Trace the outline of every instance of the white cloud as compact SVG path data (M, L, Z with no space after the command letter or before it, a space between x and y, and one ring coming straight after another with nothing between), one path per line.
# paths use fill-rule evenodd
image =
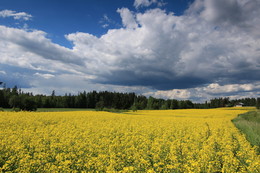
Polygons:
M37 72L38 73L33 74L36 76L41 77L43 78L48 79L55 77L55 75L51 74L42 74Z
M0 26L0 38L2 42L2 46L3 46L0 53L5 55L1 56L8 61L8 54L14 54L16 53L12 51L12 48L20 49L23 53L29 54L33 54L35 56L41 57L45 59L53 60L74 64L82 65L82 59L79 57L75 56L73 52L69 49L61 46L54 43L46 37L46 33L42 31L36 30L30 32L22 29L11 28L4 26ZM17 53L20 59L25 54L21 54ZM21 61L17 63L22 63ZM5 49L8 48L7 50Z
M151 5L153 3L157 1L155 0L135 0L134 3L135 8L138 8L142 6L147 7Z
M112 21L111 20L107 15L108 14L104 14L103 17L104 20L108 22Z
M24 12L18 12L10 10L3 10L1 11L0 12L0 17L6 18L7 17L12 17L16 20L24 20L26 21L31 20L32 17L33 16Z
M137 9L141 7L148 7L153 4L155 4L160 7L165 5L167 4L162 1L164 0L135 0L134 3L134 7Z
M260 83L258 82L259 83L249 84L234 84L222 85L222 86L217 83L213 83L207 86L202 89L207 93L212 94L219 94L228 93L241 92L250 91L258 89L260 89Z
M151 96L157 98L172 99L176 99L185 100L190 98L191 96L191 92L189 90L181 89L174 89L172 90L163 91L159 90L154 92L148 92L143 94L146 96Z
M104 28L106 28L110 25L108 24L103 24L102 27Z
M208 85L200 87L185 89L177 89L162 91L163 90L150 91L143 94L146 96L152 96L156 98L172 99L176 99L183 100L189 99L196 102L203 102L208 101L211 99L221 97L228 97L231 99L249 98L253 98L260 97L260 82L252 82L254 83L244 84L234 84L220 85L217 83L212 83Z
M122 17L122 22L125 27L130 29L134 29L138 27L137 23L136 22L135 17L129 9L125 8L120 8L122 9L118 9L117 12L120 13L121 19Z
M99 22L103 28L106 28L118 25L113 19L112 21L112 17L111 19L107 14L104 14L102 18L101 18Z

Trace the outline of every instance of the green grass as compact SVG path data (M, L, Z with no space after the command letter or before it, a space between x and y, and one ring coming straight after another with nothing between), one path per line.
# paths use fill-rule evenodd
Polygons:
M235 125L241 132L245 134L248 141L253 145L258 146L258 154L260 154L260 111L258 110L254 111L248 112L247 113L238 115L238 116L236 119L232 120Z
M128 112L130 111L125 109L121 109L107 108L103 108L102 111L110 112L115 113L123 113Z
M12 109L6 108L1 108L0 111L8 112L12 111Z

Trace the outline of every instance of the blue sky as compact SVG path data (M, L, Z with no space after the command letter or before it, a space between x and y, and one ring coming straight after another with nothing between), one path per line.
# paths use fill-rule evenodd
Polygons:
M100 0L97 1L91 0L25 0L21 1L17 0L1 0L0 5L0 10L8 9L13 10L17 12L25 12L33 16L31 20L25 22L32 28L39 29L44 31L48 33L48 37L58 44L68 47L71 47L71 45L64 37L65 34L76 32L84 32L92 34L98 37L106 33L108 29L114 28L118 28L122 27L121 18L117 11L118 8L126 7L131 10L138 11L143 11L147 9L142 7L135 9L133 0L112 0L114 1ZM161 7L166 10L173 12L177 15L181 15L188 7L192 0L182 0L178 1L162 1L166 4ZM1 23L8 26L17 27L17 20L15 23L12 18L1 18ZM156 3L150 5L153 7L157 7ZM20 21L20 25L24 22Z
M221 0L217 1L211 0L102 0L95 1L85 0L0 0L0 80L6 83L10 87L16 85L26 91L31 91L37 94L50 94L53 89L59 94L69 93L76 94L80 91L103 90L126 92L135 92L139 94L161 98L189 99L200 102L216 97L229 97L233 99L245 97L260 97L260 18L260 2L256 0Z

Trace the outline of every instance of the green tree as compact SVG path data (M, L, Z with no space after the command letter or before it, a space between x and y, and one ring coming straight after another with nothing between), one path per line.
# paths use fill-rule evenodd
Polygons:
M104 108L104 102L105 101L101 100L97 102L95 108L98 110L103 110Z
M134 112L138 111L137 110L137 107L135 103L131 106L131 110Z
M21 103L19 108L23 110L30 111L36 111L37 109L37 105L33 97L31 97L27 95L22 95L21 99Z
M178 108L179 103L178 105L178 100L172 99L174 100L171 100L170 110L171 109L178 109L179 107Z
M259 109L260 109L260 98L257 98L256 103L256 108Z
M5 102L4 91L2 90L0 90L0 107L4 107L5 106Z
M151 109L150 110L154 108L154 101L155 99L154 98L150 96L148 99L147 104L147 109Z
M10 107L15 108L19 108L20 106L20 100L18 99L20 99L18 95L12 95L10 98L8 104L9 102Z

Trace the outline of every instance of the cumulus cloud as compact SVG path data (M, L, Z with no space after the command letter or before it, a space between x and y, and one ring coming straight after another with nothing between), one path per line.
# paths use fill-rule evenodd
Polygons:
M53 77L52 75L63 74L69 74L82 75L82 71L86 72L84 62L81 57L76 54L70 49L61 46L54 43L49 39L48 40L47 35L44 31L34 30L30 31L21 29L14 28L10 28L5 26L0 26L0 67L1 71L4 71L6 75L0 73L0 79L4 81L10 87L16 85L23 88L33 87L32 81L36 80L49 79Z
M162 1L156 0L135 0L134 3L134 7L137 9L141 7L149 7L150 5L155 4L160 7L165 5L167 3L165 3L161 0Z
M176 16L161 9L155 9L149 10L143 13L133 13L128 9L124 8L119 10L125 28L116 29L112 29L99 38L86 33L76 33L67 35L67 38L74 43L74 52L85 56L92 60L87 65L95 71L97 75L94 82L129 86L144 86L162 90L192 88L197 87L216 82L222 85L229 83L239 83L241 84L256 80L260 74L259 67L259 39L250 33L241 31L237 32L236 26L232 27L228 30L224 28L218 28L199 15L196 16L192 15ZM195 8L192 4L191 9ZM260 24L255 23L256 26Z
M137 28L137 26L138 26L136 22L135 17L129 9L125 8L120 8L122 9L118 9L117 12L120 13L121 19L122 17L122 22L125 27L131 29Z
M190 99L191 96L191 92L189 90L183 89L175 89L166 91L162 91L158 90L160 91L150 92L144 93L145 96L152 96L156 98L173 99L178 99L183 100Z
M30 32L22 29L12 28L11 28L4 26L0 26L0 38L4 47L17 47L17 46L21 49L23 49L23 52L28 53L28 52L39 56L43 58L53 60L60 61L68 63L81 65L83 63L80 57L76 57L70 49L61 46L56 44L52 43L52 41L47 38L46 37L46 33L42 31L36 30ZM3 47L1 53L7 52L5 51Z
M208 101L213 98L224 97L228 97L231 99L236 99L252 97L259 97L260 95L260 81L246 84L234 84L220 85L217 83L212 83L205 86L193 88L185 89L177 89L162 91L163 90L150 91L143 94L147 96L152 96L156 98L173 99L177 99L184 100L188 99L192 100L196 102L203 102Z
M258 81L257 83L251 84L232 84L222 85L222 86L217 83L213 83L207 86L202 89L207 93L212 94L220 94L231 93L242 92L246 92L256 90L260 90L260 84Z
M194 94L199 93L201 94L201 98L204 98L204 102L206 100L208 100L214 97L228 97L231 99L235 99L251 97L259 97L260 95L260 82L258 81L254 81L250 83L238 84L232 84L220 85L217 83L213 83L206 86L205 87L195 88L193 91Z
M16 20L24 20L26 21L31 20L32 17L33 16L24 12L18 12L10 10L3 10L1 11L0 12L0 17L6 18L7 17L11 17L15 19Z

